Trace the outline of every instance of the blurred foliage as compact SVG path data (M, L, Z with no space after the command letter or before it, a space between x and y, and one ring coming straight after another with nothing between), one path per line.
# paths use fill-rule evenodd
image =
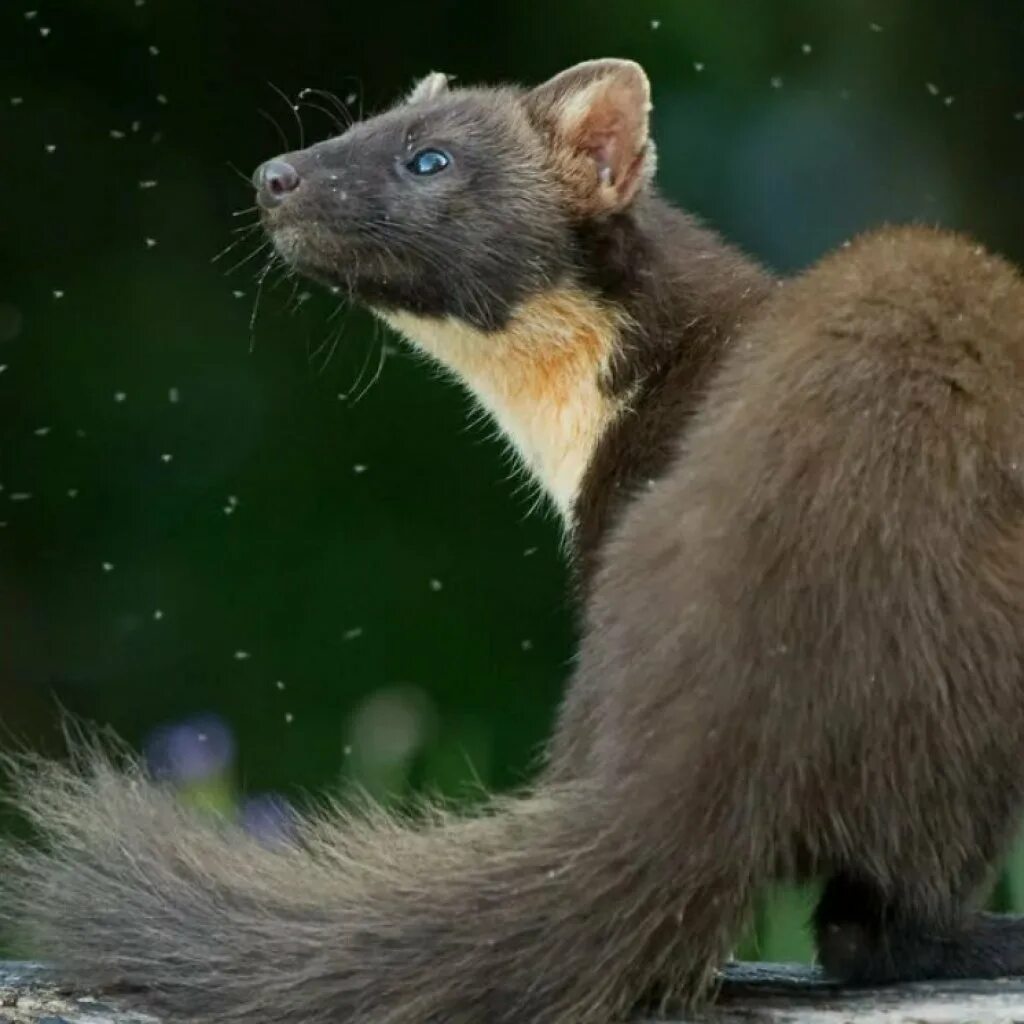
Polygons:
M296 793L356 780L382 796L425 786L461 796L523 779L545 737L573 647L573 624L556 522L533 505L487 429L465 429L467 400L355 312L337 311L330 296L269 286L256 309L258 259L247 239L217 264L210 263L251 217L248 170L283 147L272 119L294 145L300 133L289 99L306 87L331 89L358 112L390 101L420 74L438 68L467 81L539 80L580 59L614 54L642 60L654 80L662 188L770 264L788 271L877 221L918 219L965 228L1012 257L1024 257L1024 79L1019 72L1024 12L1019 2L634 0L631 4L472 2L341 4L317 0L252 0L244 5L162 0L50 0L35 10L7 0L0 8L0 554L0 716L7 736L38 748L58 750L57 702L153 751L174 727L199 737L219 722L223 760L184 784L208 802L230 807L240 794ZM781 892L763 905L746 955L807 957L808 893ZM1024 856L1015 856L996 893L1000 905L1024 905ZM331 132L330 119L309 104L298 111L307 138ZM277 820L274 800L237 805L264 825Z

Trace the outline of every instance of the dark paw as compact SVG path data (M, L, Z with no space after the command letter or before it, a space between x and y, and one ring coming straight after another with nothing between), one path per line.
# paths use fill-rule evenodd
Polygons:
M867 928L856 922L828 923L818 929L817 936L818 958L823 969L830 975L840 980L847 981L859 980L871 958L871 953L874 941Z

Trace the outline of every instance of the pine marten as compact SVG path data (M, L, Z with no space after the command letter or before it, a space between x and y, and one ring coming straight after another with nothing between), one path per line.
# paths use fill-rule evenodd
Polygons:
M6 852L0 908L70 980L143 989L144 1004L175 1021L375 1024L601 1024L706 998L759 890L778 879L825 881L813 923L823 968L852 983L1024 973L1024 925L975 908L1021 817L1024 769L1024 286L1013 267L968 239L926 227L890 227L860 236L797 277L781 281L656 194L648 77L635 62L607 59L577 65L536 88L456 88L432 73L396 106L328 140L261 165L254 180L267 234L291 268L350 294L457 376L491 414L560 513L577 568L584 633L547 759L534 786L471 815L437 810L414 820L329 810L309 818L293 841L268 849L233 825L194 816L138 767L87 749L68 767L40 760L15 766L16 800L46 844Z

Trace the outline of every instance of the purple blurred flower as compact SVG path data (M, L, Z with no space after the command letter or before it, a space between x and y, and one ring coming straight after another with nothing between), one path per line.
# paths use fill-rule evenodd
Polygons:
M211 714L197 716L177 723L160 727L151 734L145 745L145 756L150 769L155 777L183 784L200 782L224 773L234 759L235 743L231 730L225 722L217 716Z

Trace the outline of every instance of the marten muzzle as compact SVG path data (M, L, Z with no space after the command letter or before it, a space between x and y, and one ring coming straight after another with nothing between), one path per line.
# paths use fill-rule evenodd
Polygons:
M297 189L301 181L300 174L292 164L282 159L272 159L260 165L253 174L253 183L256 189L256 199L259 206L265 209L270 209L279 205L287 194Z

